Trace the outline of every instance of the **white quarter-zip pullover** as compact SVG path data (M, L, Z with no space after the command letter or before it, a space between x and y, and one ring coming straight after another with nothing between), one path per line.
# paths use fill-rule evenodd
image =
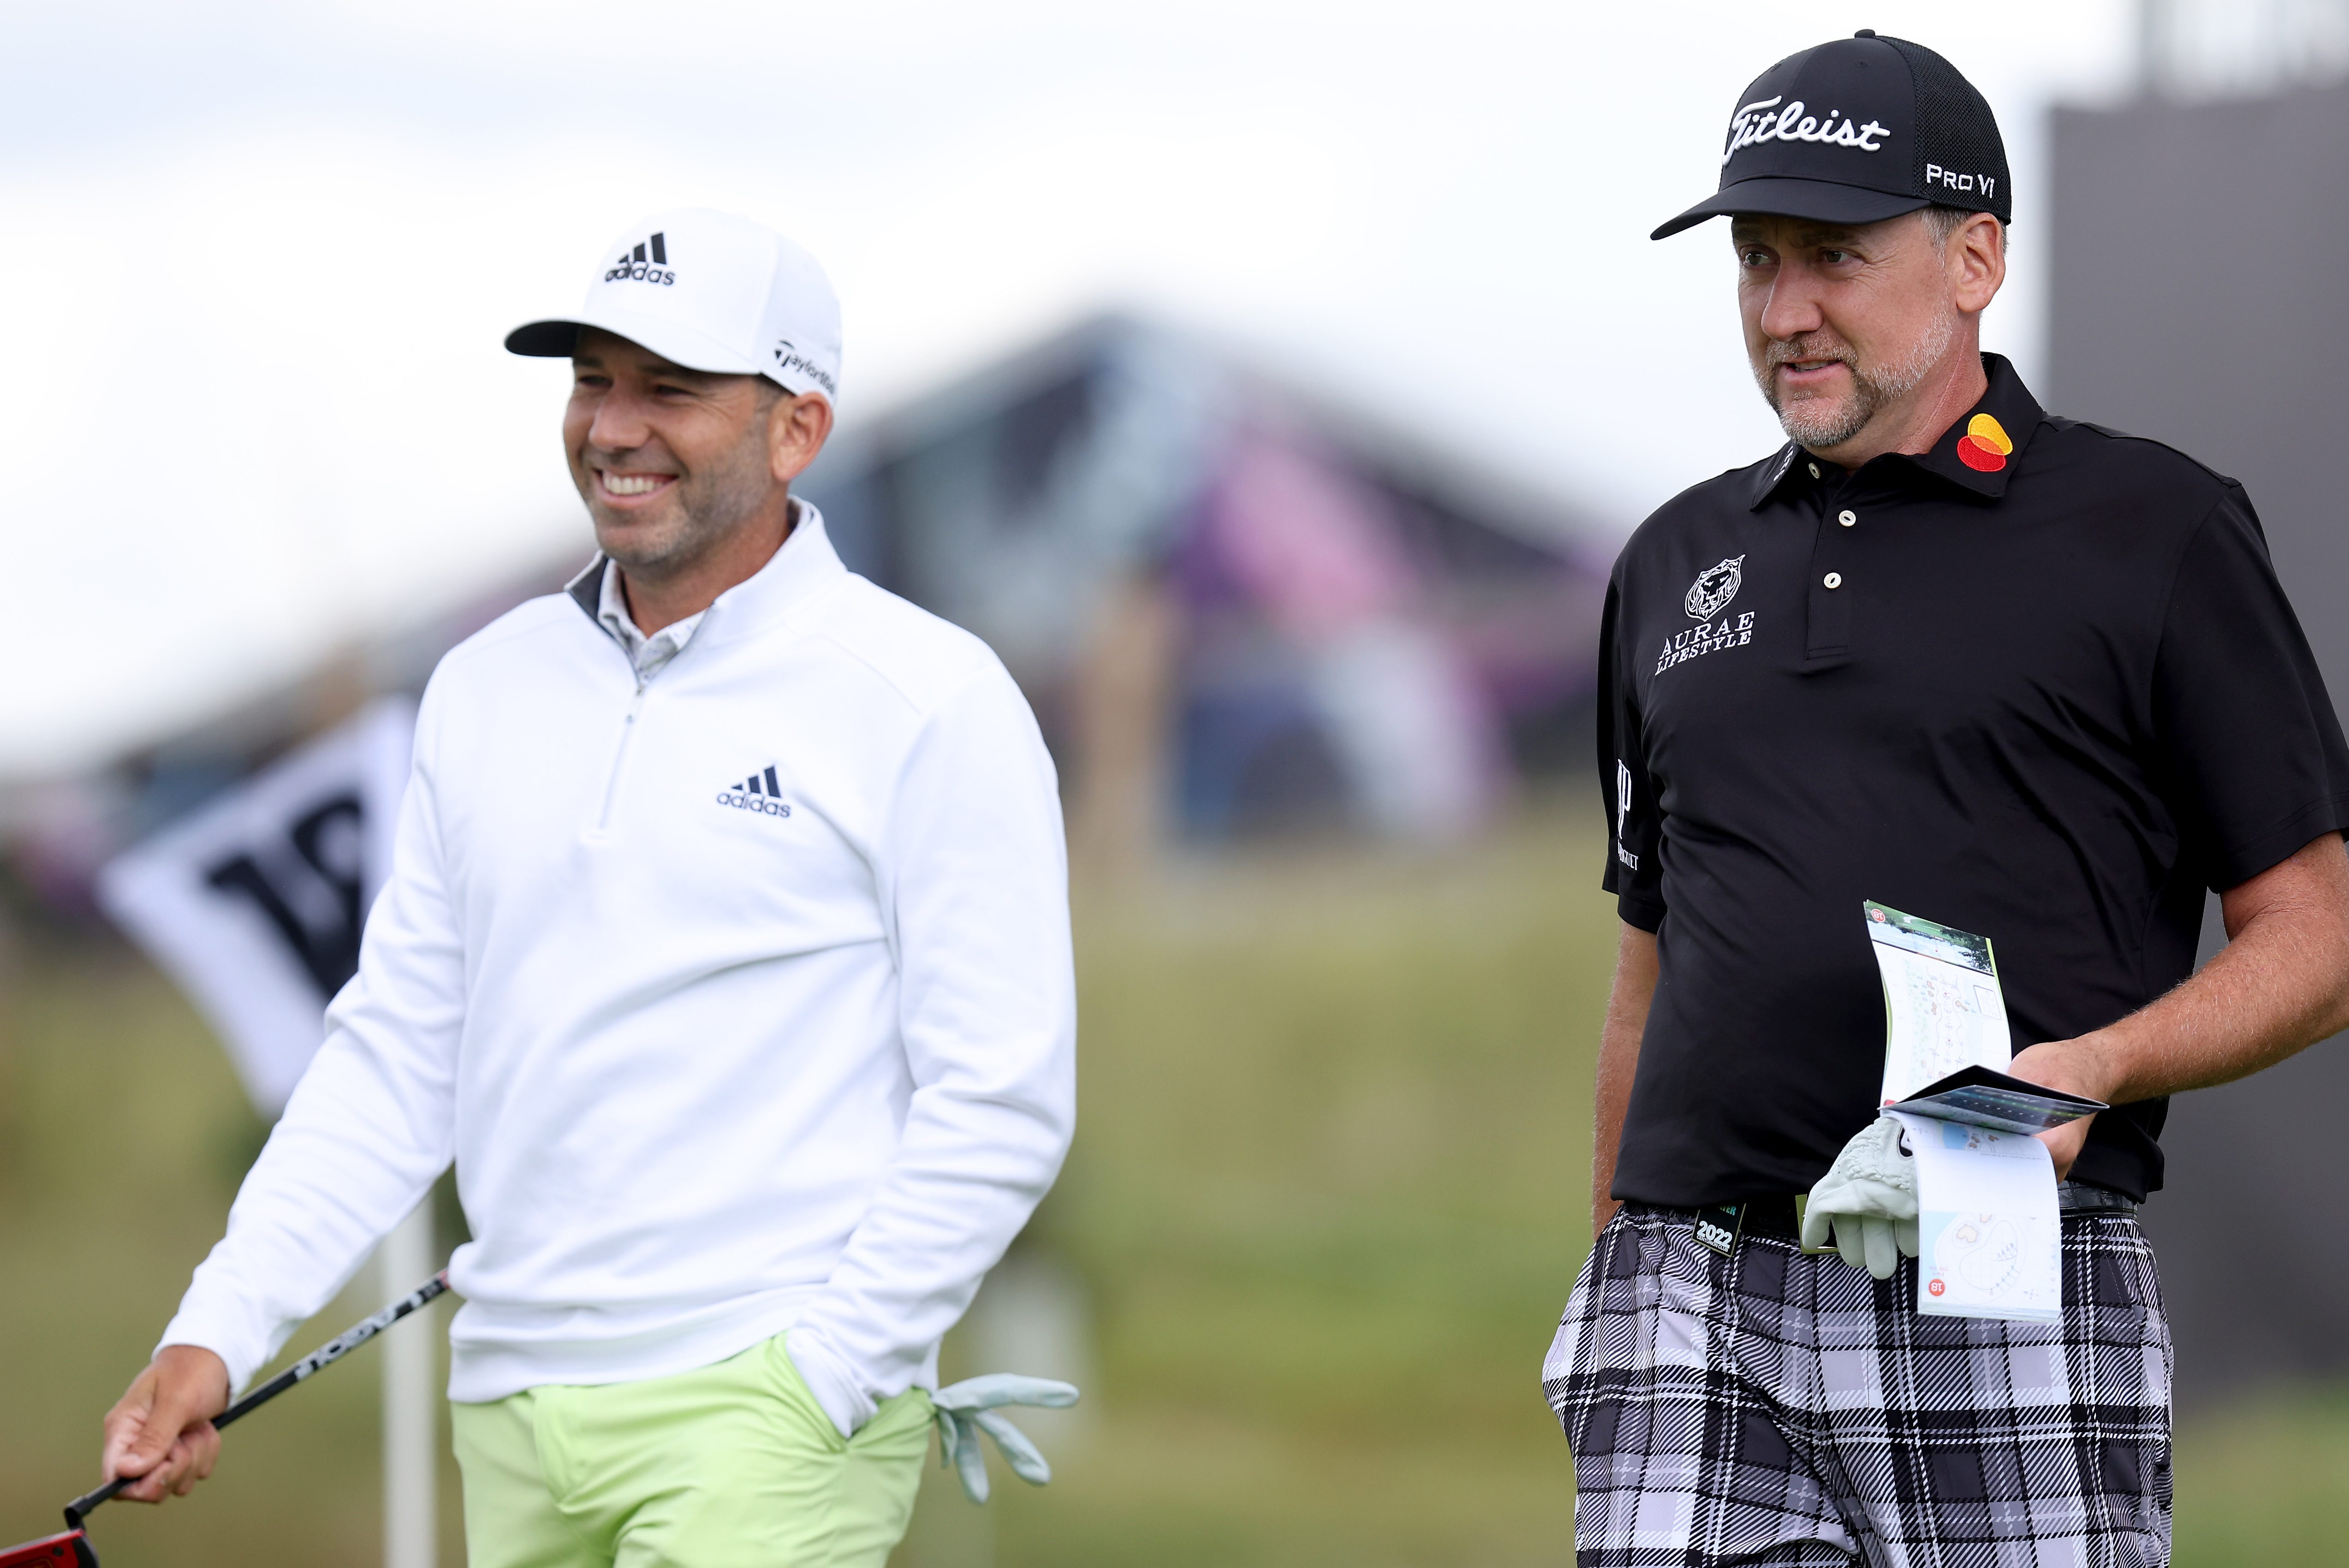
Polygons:
M242 1189L224 1238L200 1269L164 1340L212 1348L240 1387L343 1284L452 1159L473 1239L453 1255L452 1398L480 1403L539 1385L627 1382L709 1365L780 1332L816 1398L847 1432L883 1398L935 1377L936 1346L1056 1175L1072 1127L1074 1013L1063 841L1053 769L1019 690L980 641L844 571L814 510L802 505L795 531L762 571L719 598L668 661L646 673L598 624L604 567L500 619L446 656L425 693L392 873L367 926L358 974L328 1009L329 1036Z

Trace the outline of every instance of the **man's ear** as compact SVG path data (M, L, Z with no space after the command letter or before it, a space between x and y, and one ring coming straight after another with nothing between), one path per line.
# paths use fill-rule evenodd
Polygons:
M1953 301L1959 310L1971 315L1984 310L2002 285L2006 269L2004 226L1990 212L1975 212L1951 233L1946 257L1953 285Z
M833 422L833 409L828 398L812 392L777 397L768 414L768 440L771 473L778 482L788 484L811 465L830 436Z

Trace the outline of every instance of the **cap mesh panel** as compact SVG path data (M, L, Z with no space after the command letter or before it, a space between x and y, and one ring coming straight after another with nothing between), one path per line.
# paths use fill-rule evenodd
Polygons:
M1937 203L1994 213L2002 222L2011 222L2012 201L2005 153L1992 109L1977 89L1945 58L1928 47L1904 39L1883 37L1909 64L1915 89L1917 131L1914 176L1917 190ZM1991 178L1996 182L1989 197L1926 182L1926 164Z

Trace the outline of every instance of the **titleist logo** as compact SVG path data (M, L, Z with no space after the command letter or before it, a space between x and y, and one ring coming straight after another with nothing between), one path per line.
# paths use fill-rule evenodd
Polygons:
M1806 114L1805 103L1799 99L1782 104L1782 95L1741 107L1733 116L1723 160L1724 166L1740 149L1769 141L1810 142L1848 147L1871 153L1882 148L1877 138L1889 136L1890 129L1872 120L1862 125L1831 109L1823 120Z

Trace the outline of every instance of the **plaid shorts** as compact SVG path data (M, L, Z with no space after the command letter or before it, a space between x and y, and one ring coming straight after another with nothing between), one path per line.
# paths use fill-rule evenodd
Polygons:
M2132 1212L2066 1213L2063 1223L2064 1321L2050 1326L1918 1315L1914 1260L1881 1284L1834 1254L1805 1255L1792 1240L1747 1235L1726 1256L1697 1242L1689 1212L1626 1205L1602 1233L1580 1275L1545 1366L1545 1391L1571 1444L1577 1487L1574 1533L1579 1568L2136 1568L2170 1562L2169 1339L2152 1254Z

